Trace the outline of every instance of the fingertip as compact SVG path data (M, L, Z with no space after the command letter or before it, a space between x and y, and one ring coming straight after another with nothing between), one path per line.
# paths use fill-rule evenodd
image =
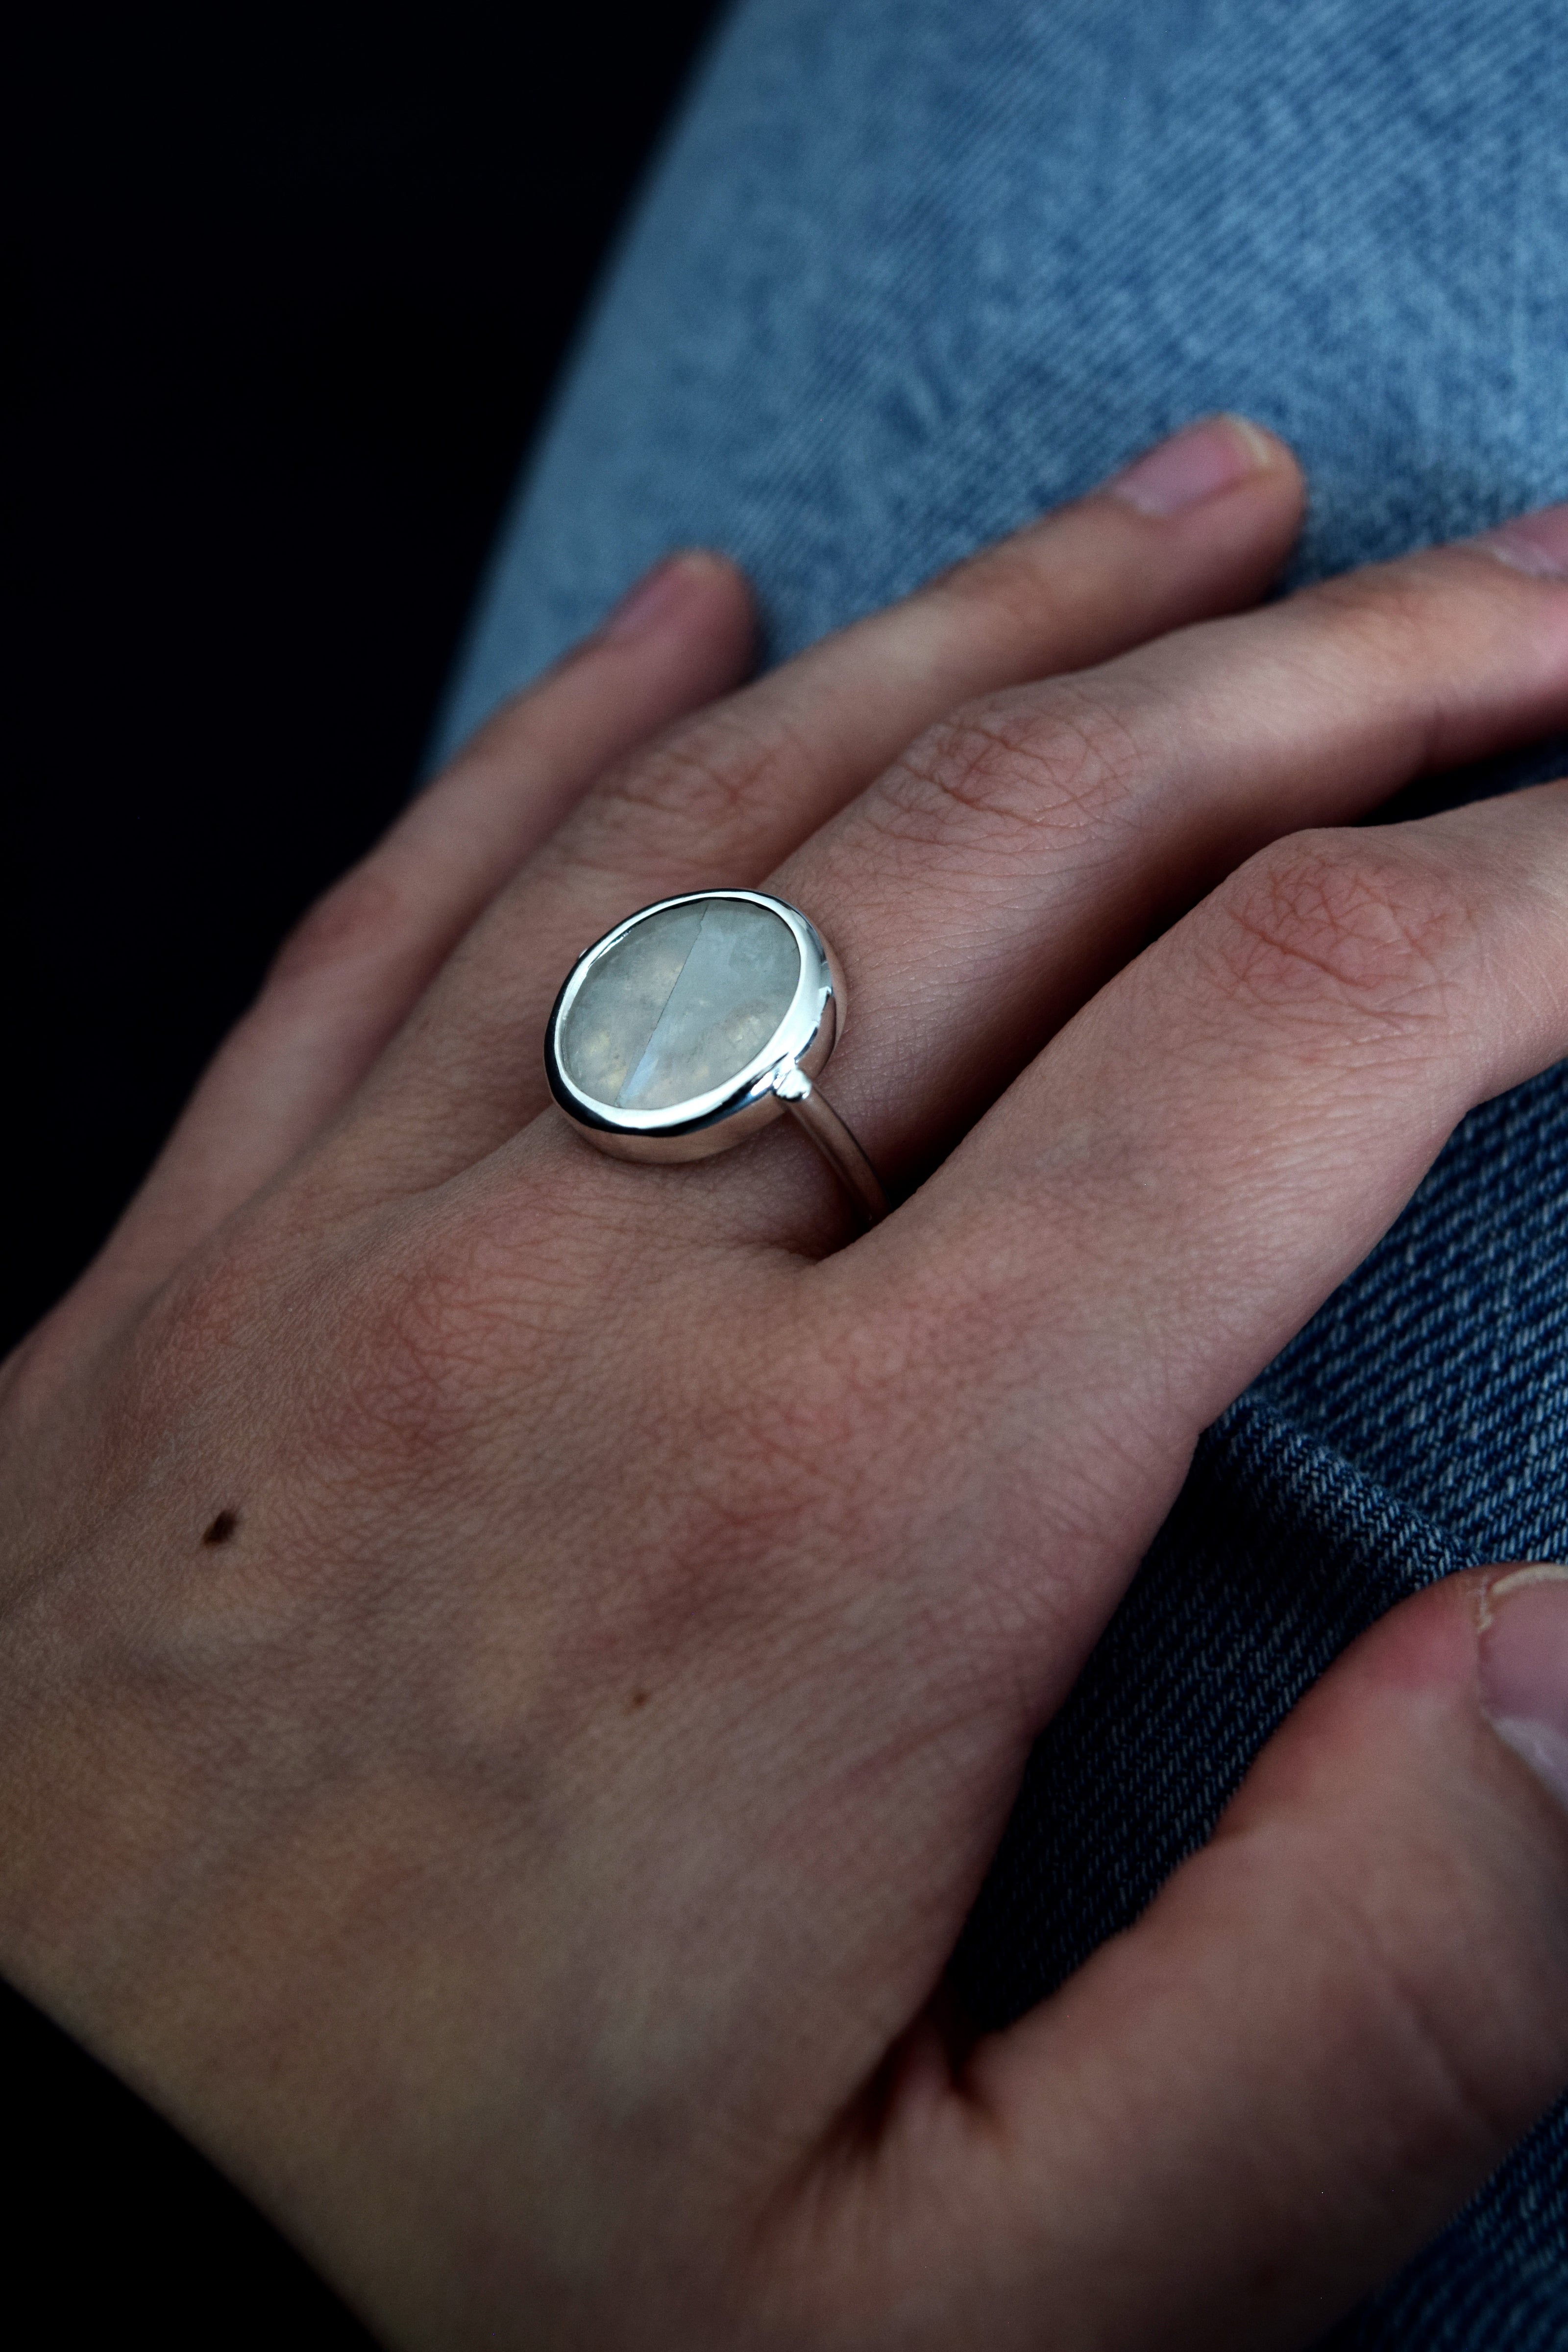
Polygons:
M1481 533L1469 543L1513 569L1537 578L1561 581L1568 577L1568 501L1560 503L1513 518L1491 530Z
M1163 521L1188 514L1241 488L1254 489L1266 483L1277 492L1288 488L1298 505L1304 494L1300 467L1289 446L1266 427L1239 413L1221 412L1188 424L1139 457L1107 481L1100 494L1114 499L1149 519Z
M586 646L626 646L658 636L686 634L713 622L742 623L749 629L754 625L755 606L748 581L737 564L718 551L697 547L672 551L658 561L636 582L586 641Z
M1385 1688L1447 1689L1532 1769L1560 1804L1568 1809L1568 1566L1544 1560L1485 1565L1446 1579L1391 1610L1345 1662L1352 1669L1358 1658ZM1352 1674L1344 1676L1347 1694L1352 1689Z
M672 560L691 569L694 574L705 578L712 587L741 598L752 609L754 601L748 575L739 562L721 550L700 544L678 551Z
M1293 446L1287 439L1259 421L1239 411L1224 412L1222 419L1253 453L1253 472L1282 475L1299 485L1304 484L1303 468Z
M704 546L671 551L638 576L605 616L498 715L504 721L514 709L538 708L563 686L570 701L601 694L598 666L610 664L619 695L646 707L633 737L680 717L742 684L756 664L759 628L756 601L745 573L731 557ZM481 741L488 730L482 728L464 751Z
M706 596L711 603L742 612L750 618L756 616L757 602L749 576L739 562L721 550L701 544L676 551L667 561L679 569L691 594Z
M697 592L707 599L712 633L729 650L731 664L737 680L748 675L756 663L760 646L761 614L758 598L747 572L739 562L722 551L703 547L683 551L682 561L691 567Z
M1477 1633L1479 1691L1482 1713L1503 1743L1528 1765L1559 1805L1568 1810L1568 1567L1542 1561L1486 1571L1480 1585Z

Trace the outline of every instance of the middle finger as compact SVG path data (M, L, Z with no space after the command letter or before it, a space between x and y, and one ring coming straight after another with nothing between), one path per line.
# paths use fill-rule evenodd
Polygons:
M850 974L851 1021L827 1084L833 1098L889 1179L906 1184L965 1130L1066 1020L1161 927L1261 846L1298 829L1361 816L1410 779L1553 732L1568 719L1568 598L1562 583L1526 569L1530 543L1502 538L1433 551L1314 587L1275 607L1177 633L1084 675L987 698L930 730L869 790L775 872L767 887L804 908L839 951Z

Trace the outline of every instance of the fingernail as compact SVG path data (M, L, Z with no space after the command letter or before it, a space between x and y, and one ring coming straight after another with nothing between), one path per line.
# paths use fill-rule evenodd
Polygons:
M1479 534L1475 543L1513 568L1539 577L1568 577L1568 502L1563 502L1512 520L1497 528Z
M613 609L588 643L623 643L648 633L670 617L689 593L702 558L684 551L664 558L639 579Z
M1148 516L1167 517L1188 509L1275 464L1278 446L1247 419L1225 413L1190 425L1142 457L1106 483L1106 491Z
M1507 1571L1488 1587L1481 1599L1479 1677L1482 1709L1500 1737L1525 1760L1564 1804L1568 1806L1568 1566L1536 1564Z

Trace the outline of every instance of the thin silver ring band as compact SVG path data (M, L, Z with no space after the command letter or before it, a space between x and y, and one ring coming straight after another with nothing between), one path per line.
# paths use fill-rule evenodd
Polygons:
M889 1213L889 1203L877 1171L853 1132L816 1086L798 1069L774 1086L776 1094L861 1208L869 1224L877 1224Z

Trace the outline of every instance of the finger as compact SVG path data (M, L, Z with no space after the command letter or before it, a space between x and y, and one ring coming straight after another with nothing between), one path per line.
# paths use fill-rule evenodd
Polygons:
M966 1589L1014 1625L1037 1625L1042 1709L1058 1699L1173 1498L1198 1433L1277 1353L1385 1231L1464 1113L1568 1053L1568 783L1540 787L1415 824L1289 836L1250 861L1086 1006L927 1184L885 1227L823 1268L836 1330L861 1332L860 1356L900 1366L882 1445L891 1469L977 1531L965 1558ZM931 1451L931 1387L964 1401L950 1448ZM988 1443L967 1465L962 1434L980 1425Z
M1300 476L1282 445L1236 420L1216 419L1152 453L1155 488L1171 478L1207 493L1188 505L1161 505L1141 469L948 573L898 606L852 626L619 767L578 807L464 946L376 1076L354 1150L366 1170L399 1187L433 1183L481 1154L542 1108L545 1096L539 1041L561 977L584 946L637 904L703 885L753 882L856 793L929 721L971 694L1100 659L1161 631L1251 602L1278 571L1300 521Z
M463 931L524 857L608 763L676 718L734 685L752 660L752 608L745 580L724 558L696 550L668 559L644 580L598 633L485 725L359 864L317 903L281 950L257 1003L220 1049L148 1181L91 1274L93 1312L153 1286L206 1232L286 1162L351 1092Z
M1280 605L1162 639L1090 674L988 700L940 723L775 875L769 886L810 912L849 971L853 1021L830 1083L834 1097L880 1167L904 1182L950 1146L1045 1041L1155 930L1270 838L1363 814L1414 776L1538 737L1568 720L1568 589L1467 545L1424 554L1305 593Z
M972 2335L978 2278L988 2344L1034 2347L1042 2310L1092 2312L1099 2347L1304 2344L1406 2258L1453 2213L1568 2081L1568 1570L1535 1569L1457 1578L1401 1607L1349 1652L1273 1738L1205 1849L1180 1870L1136 1927L1107 1946L1045 2007L975 2050L935 2133L930 2106L904 2120L943 2160L947 2228L919 2250L931 2294L963 2293Z

